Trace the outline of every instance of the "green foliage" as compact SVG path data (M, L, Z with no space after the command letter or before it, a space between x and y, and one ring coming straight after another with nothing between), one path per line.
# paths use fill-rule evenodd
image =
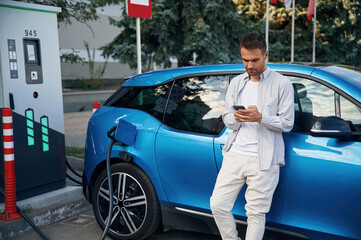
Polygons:
M361 6L360 1L334 0L317 0L316 61L316 62L345 64L356 66L361 66L360 50L361 40ZM270 61L290 61L291 39L292 9L287 10L284 6L284 1L279 0L277 5L270 4L270 22L269 39ZM312 58L313 21L307 21L307 16L308 0L296 0L295 17L295 52L294 60L300 62L310 62ZM264 21L266 17L266 0L234 0L238 10L242 11L241 16L246 23ZM264 33L265 27L263 24L261 32Z
M51 6L55 6L61 8L61 12L58 15L58 23L62 22L67 24L71 24L72 17L77 21L84 23L98 19L96 8L102 7L108 4L115 4L120 2L120 0L85 0L81 1L71 0L16 0L18 1Z
M103 65L104 66L99 66L96 70L95 67L95 60L94 62L95 56L95 50L94 48L92 53L91 55L90 50L88 42L84 40L84 44L87 52L88 57L88 61L86 62L89 66L89 72L90 80L95 80L99 81L100 79L104 74L106 69L107 64L107 60Z
M71 53L64 53L60 56L61 62L73 64L78 63L84 64L85 63L85 59L80 57L74 49L73 48Z
M65 151L66 149L66 156L70 156L84 159L84 154L85 150L84 148L76 147L66 146Z
M94 62L95 56L95 50L94 48L91 55L90 50L88 42L84 40L84 44L87 52L88 57L88 61L85 61L89 68L89 80L83 80L79 83L81 88L90 90L99 89L101 85L100 81L105 72L107 64L107 60L102 66L100 66L97 68L95 68L95 60Z
M81 79L80 78L78 86L76 87L82 90L96 90L100 89L101 85L100 81L93 81Z
M236 62L240 60L239 47L240 39L245 32L252 28L253 24L249 25L245 25L236 11L234 3L230 0L223 1L219 0L180 0L176 1L166 0L154 0L152 3L152 19L141 19L142 55L143 71L149 71L152 62L167 67L171 65L170 58L175 58L184 65L188 65L193 58L193 53L197 54L196 62L200 64L223 63ZM103 55L117 59L122 63L128 63L131 68L136 68L136 19L128 16L123 8L123 16L119 22L114 19L110 19L110 23L122 29L122 31L113 41L103 48Z

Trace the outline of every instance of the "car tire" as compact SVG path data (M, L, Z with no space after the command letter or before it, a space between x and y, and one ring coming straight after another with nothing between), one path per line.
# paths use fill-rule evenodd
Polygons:
M120 240L137 239L143 239L148 237L153 234L160 224L160 207L157 195L152 183L147 175L140 168L133 164L129 163L118 163L111 166L113 189L113 216L111 225L108 234L111 238ZM106 169L100 173L95 182L92 194L92 204L95 217L100 227L104 230L109 208L108 177L107 177Z

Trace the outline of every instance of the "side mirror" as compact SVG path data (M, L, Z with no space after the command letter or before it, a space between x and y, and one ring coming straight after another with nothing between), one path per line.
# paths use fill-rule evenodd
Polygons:
M350 125L344 120L340 118L332 116L333 117L328 117L317 119L313 125L313 126L310 131L311 135L316 137L320 137L341 138L348 138L352 137L352 133Z
M137 133L136 128L133 124L130 123L121 119L119 119L117 125L114 136L114 139L118 142L122 143L129 146L133 145L135 140L136 134Z

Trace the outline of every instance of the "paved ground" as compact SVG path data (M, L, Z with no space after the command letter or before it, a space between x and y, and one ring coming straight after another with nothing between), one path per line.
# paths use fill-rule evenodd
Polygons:
M98 239L102 236L102 232L97 224L92 212L93 211L89 211L74 217L58 222L52 224L41 228L41 231L51 240L68 240L72 239L81 240L94 240ZM214 240L221 240L218 236L202 234L191 232L179 231L175 231L171 230L173 231L169 231L151 236L148 240ZM35 232L32 231L15 240L41 240L42 238ZM109 240L108 236L106 239Z
M83 147L84 147L85 143L87 126L89 120L92 114L92 111L84 111L80 112L76 112L66 113L64 114L65 136L65 140L66 146Z

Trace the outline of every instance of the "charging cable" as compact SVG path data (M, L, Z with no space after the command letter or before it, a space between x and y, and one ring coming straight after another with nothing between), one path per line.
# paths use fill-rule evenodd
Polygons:
M114 126L107 132L107 136L111 139L107 152L106 165L108 181L109 193L109 207L108 216L104 230L100 240L104 240L109 230L112 221L113 209L113 189L111 172L110 157L111 151L113 146L116 141L114 137L114 133L116 129L116 126Z
M17 210L23 217L34 230L40 235L42 239L47 240L49 240L49 238L36 226L29 216L26 215L24 211L17 206L16 205ZM3 189L0 188L1 195L2 194L5 198L5 193L4 193Z

